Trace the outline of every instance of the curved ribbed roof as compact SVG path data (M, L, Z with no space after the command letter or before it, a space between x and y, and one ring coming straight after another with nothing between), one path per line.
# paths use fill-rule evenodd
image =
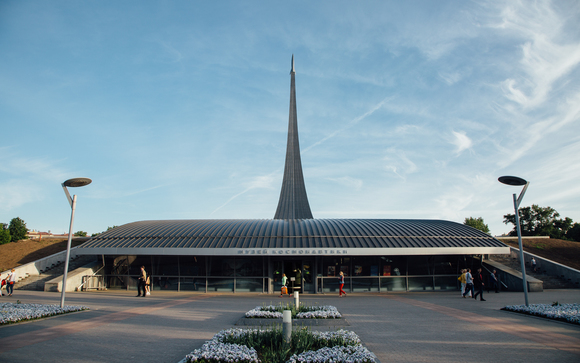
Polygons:
M500 241L480 231L458 223L441 220L358 219L321 219L249 220L171 220L134 222L118 227L94 237L79 247L97 253L110 253L116 250L137 254L152 254L153 250L163 250L163 254L168 254L173 250L179 254L218 254L232 254L234 250L254 249L263 250L288 249L298 250L311 249L338 249L350 253L356 250L356 254L369 254L369 250L382 249L402 250L427 248L431 251L436 248L442 254L449 249L465 252L464 248L475 248L472 253L493 253L476 251L479 248L507 248ZM420 254L434 254L426 251ZM395 254L407 254L400 251Z

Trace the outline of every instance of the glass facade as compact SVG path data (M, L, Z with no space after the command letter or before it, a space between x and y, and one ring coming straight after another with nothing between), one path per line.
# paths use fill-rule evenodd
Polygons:
M460 268L472 267L472 259L468 256L449 255L451 256L314 256L307 258L275 256L106 256L104 272L107 288L136 290L140 266L144 266L151 279L153 291L246 292L279 294L283 274L287 275L289 292L298 291L308 293L338 293L338 275L342 271L345 276L344 290L348 292L377 292L455 290L459 289L457 278Z

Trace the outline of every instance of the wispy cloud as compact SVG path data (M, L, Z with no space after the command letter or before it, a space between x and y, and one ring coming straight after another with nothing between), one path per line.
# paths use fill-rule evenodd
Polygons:
M274 186L274 182L279 179L275 176L278 176L280 172L280 168L274 172L267 175L259 176L255 177L250 181L245 189L230 198L224 203L210 213L210 217L212 215L224 207L237 198L253 190L258 189L272 189Z
M327 136L302 150L302 153L306 153L309 150L317 146L334 137L340 133L352 127L381 108L386 102L394 97L390 96L384 99L362 115L355 118L349 122L343 127L333 132Z
M453 137L451 143L456 146L455 154L460 154L464 151L471 148L473 144L472 140L467 136L465 132L461 131L460 132L452 131Z

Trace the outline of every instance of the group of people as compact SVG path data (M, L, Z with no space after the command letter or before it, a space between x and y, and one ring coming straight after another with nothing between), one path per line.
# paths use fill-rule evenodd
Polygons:
M13 292L13 289L16 279L15 269L11 269L6 278L1 280L0 292L0 296L3 296L2 291L2 287L6 286L6 290L7 296L12 296Z
M461 274L458 279L461 283L461 293L463 298L470 297L477 299L477 296L479 296L481 301L486 301L483 297L483 292L485 284L483 275L482 268L478 268L474 274L471 273L471 269L468 268L461 270ZM494 289L497 294L499 291L499 285L498 280L496 274L496 270L493 270L489 277L489 285L487 291L490 292L490 287Z
M138 293L137 297L143 296L144 297L150 295L150 276L146 273L145 268L144 266L141 266L140 275L138 279Z

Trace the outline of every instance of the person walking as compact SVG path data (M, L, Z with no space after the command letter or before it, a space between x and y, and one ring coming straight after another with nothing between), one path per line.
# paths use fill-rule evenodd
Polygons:
M463 296L464 299L469 291L470 296L473 295L473 278L471 274L471 270L469 269L468 268L465 275L466 281L466 285L465 290L462 296Z
M137 297L141 296L141 291L143 297L146 297L146 285L147 275L144 266L141 266L140 275L138 281L138 293Z
M11 271L8 275L6 279L6 284L7 296L12 296L13 292L13 289L16 279L15 269L11 269Z
M531 261L532 269L533 272L537 272L537 264L535 258L532 257Z
M483 297L483 288L484 284L483 280L482 269L478 268L473 280L474 281L473 285L477 288L477 292L473 295L473 297L475 299L477 299L478 294L480 297L480 301L486 301Z
M490 283L488 286L488 293L490 292L490 288L494 289L496 294L497 293L499 292L499 282L496 275L497 274L496 270L493 270L490 275Z
M284 294L288 294L287 286L287 278L285 274L284 275L283 273L282 278L281 294L280 296L281 298Z
M342 297L343 293L346 297L347 294L344 292L343 288L344 284L344 275L342 271L341 270L338 277L339 283L339 297Z
M465 277L466 273L466 269L463 269L459 272L461 272L461 274L458 279L459 282L460 280L461 286L461 295L463 295L465 291L466 283L466 279Z

